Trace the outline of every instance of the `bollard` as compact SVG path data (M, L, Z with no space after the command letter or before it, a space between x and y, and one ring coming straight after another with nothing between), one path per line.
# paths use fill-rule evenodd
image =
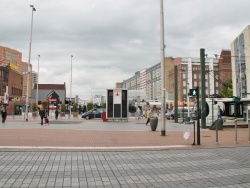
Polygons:
M250 143L250 118L248 121L248 133L249 131L248 139L248 143Z
M194 127L194 141L192 145L195 145L195 121L193 121Z
M237 137L237 119L235 119L235 143L238 144Z
M218 125L219 119L216 123L216 144L218 144Z

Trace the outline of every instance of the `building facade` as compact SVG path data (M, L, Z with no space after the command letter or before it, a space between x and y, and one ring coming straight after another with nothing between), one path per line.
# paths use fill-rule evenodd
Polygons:
M22 96L25 97L27 92L27 74L29 71L29 82L28 97L31 97L32 83L32 66L30 63L30 67L28 70L28 63L24 62L22 62L22 53L14 49L13 49L6 47L0 46L0 66L6 67L7 66L11 67L9 68L23 75L23 77L22 82L23 80Z
M65 83L63 84L38 84L38 90L37 89L37 84L35 84L32 90L32 98L35 99L37 98L39 104L45 101L49 101L49 99L54 103L65 103L66 99L66 87ZM37 96L37 91L38 91L38 95Z
M232 72L234 73L232 76L233 84L233 88L238 88L233 90L233 95L242 98L250 98L250 76L249 72L250 68L250 25L248 25L233 41L231 44L231 50L232 68Z
M174 101L174 90L177 86L178 94L178 101L185 101L188 95L189 89L196 88L197 86L201 87L201 81L200 58L183 58L179 57L175 58L169 57L165 57L165 77L166 101ZM212 95L219 95L224 82L225 82L232 76L231 63L230 58L227 57L231 54L229 50L222 50L219 59L218 56L211 58L207 57L205 60L206 74L205 76L206 96L209 97ZM161 63L158 63L150 67L145 70L146 74L146 85L145 89L146 93L146 100L161 100ZM123 88L131 90L135 90L141 88L141 82L138 82L138 80L143 80L139 70L135 75L128 79L123 81ZM177 67L178 83L174 83L174 69L175 65Z

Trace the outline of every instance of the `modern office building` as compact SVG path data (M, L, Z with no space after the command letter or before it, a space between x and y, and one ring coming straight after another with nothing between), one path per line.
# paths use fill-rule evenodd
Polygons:
M231 51L232 69L233 75L232 73L233 86L234 90L233 91L233 95L238 97L241 98L250 98L250 76L249 72L250 68L250 25L248 25L233 41L231 44Z

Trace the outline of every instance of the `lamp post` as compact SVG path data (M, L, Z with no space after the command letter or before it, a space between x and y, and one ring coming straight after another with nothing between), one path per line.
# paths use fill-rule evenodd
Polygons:
M70 87L70 95L69 108L69 119L71 115L71 101L72 87L72 61L73 55L71 55L71 74Z
M38 90L39 76L39 60L40 56L38 53L38 68L37 77L37 81L36 85L37 83L36 94L36 102L38 106Z
M160 0L160 41L161 59L161 109L162 123L161 132L161 136L165 136L166 135L166 131L165 112L166 107L165 92L166 88L165 90L165 54L164 49L165 51L164 34L164 17L163 0Z
M29 96L29 82L30 78L29 77L30 71L30 67L31 51L32 36L33 20L33 12L36 11L35 7L32 5L29 6L32 8L32 12L31 27L30 39L29 50L29 56L28 63L27 78L27 83L26 98L26 121L28 121L28 104L29 100L28 102Z

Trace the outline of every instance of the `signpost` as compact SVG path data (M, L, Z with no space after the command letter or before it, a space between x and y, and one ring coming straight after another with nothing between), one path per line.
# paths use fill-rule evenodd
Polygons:
M200 121L199 123L200 116L199 101L199 87L195 88L197 89L191 89L189 90L190 96L192 96L196 97L197 105L197 145L200 145Z

